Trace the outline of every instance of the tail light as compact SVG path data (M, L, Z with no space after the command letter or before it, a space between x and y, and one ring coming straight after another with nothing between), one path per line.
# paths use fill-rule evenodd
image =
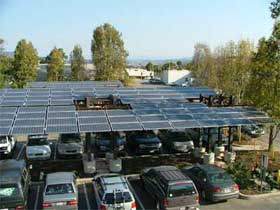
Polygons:
M16 210L24 210L26 208L22 205L17 205L16 208Z
M166 199L163 200L163 204L166 208L169 204L167 199Z
M106 210L106 206L105 205L101 205L100 208L100 210Z
M72 205L77 205L77 200L75 199L71 199L73 200L67 201L67 205L74 206Z
M51 208L52 206L52 204L48 202L43 202L42 206L43 210L45 208Z
M232 186L235 191L238 191L239 190L239 186L236 184L235 184Z
M221 188L219 187L214 187L213 190L214 193L218 193L221 192Z
M131 203L131 209L136 209L136 202L135 201Z
M195 198L195 200L199 202L200 198L199 195L196 195Z

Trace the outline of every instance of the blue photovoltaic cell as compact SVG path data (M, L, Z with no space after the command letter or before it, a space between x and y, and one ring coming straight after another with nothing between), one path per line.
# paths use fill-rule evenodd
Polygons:
M167 119L163 116L165 115L144 115L142 116L138 116L139 120L143 122L152 121L150 122L157 121L167 121Z
M30 127L32 126L26 127L16 127L14 126L11 133L14 135L17 134L44 134L44 127Z
M4 120L0 119L0 127L11 127L11 126L13 122L12 118L11 120Z
M171 109L162 109L162 112L166 114L174 114L175 115L186 114L186 113L185 109L173 109L169 108Z
M80 132L110 132L111 130L110 126L108 125L110 124L89 124L91 125L86 124L84 125L80 125Z
M226 120L225 120L228 125L230 126L234 126L247 125L254 124L251 120L245 119L228 119Z
M0 119L2 120L6 120L13 119L15 115L16 114L8 113L0 113Z
M175 121L170 124L172 124L174 128L178 129L189 128L199 128L200 126L198 122L194 120L189 120L187 121Z
M75 106L71 106L72 105L68 106L50 106L48 110L50 112L62 112L73 111L71 112L75 111Z
M56 125L54 126L47 126L46 133L78 133L77 125Z
M143 129L139 123L112 123L111 126L113 131L130 131L139 130L143 130Z
M26 119L21 120L17 119L16 120L14 124L15 127L22 127L33 126L37 126L44 127L45 120L43 119L36 119L38 120L30 119L26 120Z
M276 122L270 118L266 117L267 118L260 118L250 119L251 123L252 121L253 123L258 125L259 124L273 124Z
M104 115L104 117L87 117L79 118L79 124L103 124L108 123L107 119Z
M76 118L48 118L47 123L48 127L50 125L75 125L77 123Z
M154 109L146 110L136 109L135 112L137 115L157 115L162 113L157 109Z
M68 112L49 112L48 114L48 118L75 118L76 116L75 117L75 112L70 112L70 111Z
M202 114L194 113L192 114L193 118L193 119L197 120L210 119L211 119L208 114Z
M98 117L105 116L105 111L101 110L93 110L89 111L78 111L78 116L81 117Z
M248 112L244 112L241 114L245 117L252 118L267 117L265 113L263 112L258 111L252 112L254 111L250 111Z
M201 125L199 126L203 128L208 127L222 127L227 125L228 124L224 121L220 120L200 120L199 123Z
M173 121L180 121L189 120L193 120L193 119L192 115L186 114L182 115L167 115L168 120Z
M19 112L24 113L31 113L44 112L45 114L46 110L46 107L41 107L41 106L39 107L21 107L19 108Z
M134 114L132 110L108 110L106 111L109 116L123 116L130 115L134 115Z
M0 136L5 135L9 135L10 128L8 127L1 127L0 125Z
M0 107L0 114L7 113L15 113L17 109L17 107Z
M172 129L172 128L168 122L168 121L164 122L141 122L144 128L144 130L162 129Z
M131 116L132 117L124 116L126 117L121 117L117 116L119 117L110 117L109 119L111 123L131 123L136 122L134 123L138 122L136 118L137 117Z
M50 103L52 105L70 105L74 104L72 100L51 100Z
M22 101L2 101L1 104L1 106L21 106L25 103Z
M18 113L17 115L17 119L28 119L41 118L45 118L46 114L42 112L40 113Z
M28 101L30 100L26 101L26 105L29 106L47 106L49 103L49 101Z

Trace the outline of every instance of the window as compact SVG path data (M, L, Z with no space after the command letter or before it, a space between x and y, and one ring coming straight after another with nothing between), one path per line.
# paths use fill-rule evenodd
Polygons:
M19 196L20 193L19 190L18 186L15 184L8 184L6 185L0 185L0 196L1 200L3 198L13 198Z
M46 189L46 193L44 194L48 195L65 194L74 193L74 191L73 187L71 183L65 183L67 184L62 184L48 185Z
M46 138L42 138L40 139L29 139L27 145L28 146L39 146L48 145L49 144L47 139Z
M105 204L123 203L127 202L131 202L132 200L132 198L129 192L117 192L113 193L109 193L105 194L105 196L104 200Z
M7 143L7 139L6 136L0 136L0 143L5 144Z
M96 188L99 195L100 199L102 199L104 192L100 182L100 181L99 177L96 181Z
M196 193L195 189L192 183L177 183L179 184L174 184L169 187L168 196L169 197L177 197L191 195L197 194Z
M223 183L231 182L232 180L229 174L225 172L219 172L217 173L210 173L208 174L210 182L214 184L218 184Z

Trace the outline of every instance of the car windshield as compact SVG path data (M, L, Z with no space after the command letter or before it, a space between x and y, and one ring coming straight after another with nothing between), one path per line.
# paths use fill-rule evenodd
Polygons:
M64 143L80 143L81 141L81 139L79 135L77 134L69 134L63 135L62 133L61 137L61 141Z
M184 132L170 132L169 134L169 138L173 140L174 141L179 142L183 142L187 141L187 140L186 136Z
M118 192L114 193L109 193L105 194L104 203L107 204L122 203L126 202L130 202L132 201L132 197L131 197L129 192Z
M196 191L193 184L191 183L177 183L179 184L174 184L169 187L168 196L168 197L172 198L173 197L178 197L183 196L192 195L196 194Z
M48 145L49 143L47 139L45 138L41 138L35 139L35 138L33 139L29 139L27 145L28 146L39 146Z
M208 174L210 182L214 184L217 184L229 182L232 180L230 176L227 172L220 172L216 173L210 173Z
M137 137L144 138L155 138L156 137L155 133L151 132L138 132L137 135Z
M58 184L52 185L48 185L46 189L46 193L44 194L48 195L65 194L74 193L74 191L73 187L71 183L66 183L64 184Z
M14 185L10 184L8 185L0 185L0 198L13 198L19 196L20 193L19 190L18 186L15 183Z
M7 143L7 139L6 136L0 136L0 143Z

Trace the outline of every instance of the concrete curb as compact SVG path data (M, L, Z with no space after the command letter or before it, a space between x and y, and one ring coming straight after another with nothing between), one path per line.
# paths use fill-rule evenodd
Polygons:
M244 195L246 194L239 193L239 197L240 199L249 200L257 199L262 198L266 198L272 196L280 196L280 191L277 190L277 191L269 193L254 195Z

